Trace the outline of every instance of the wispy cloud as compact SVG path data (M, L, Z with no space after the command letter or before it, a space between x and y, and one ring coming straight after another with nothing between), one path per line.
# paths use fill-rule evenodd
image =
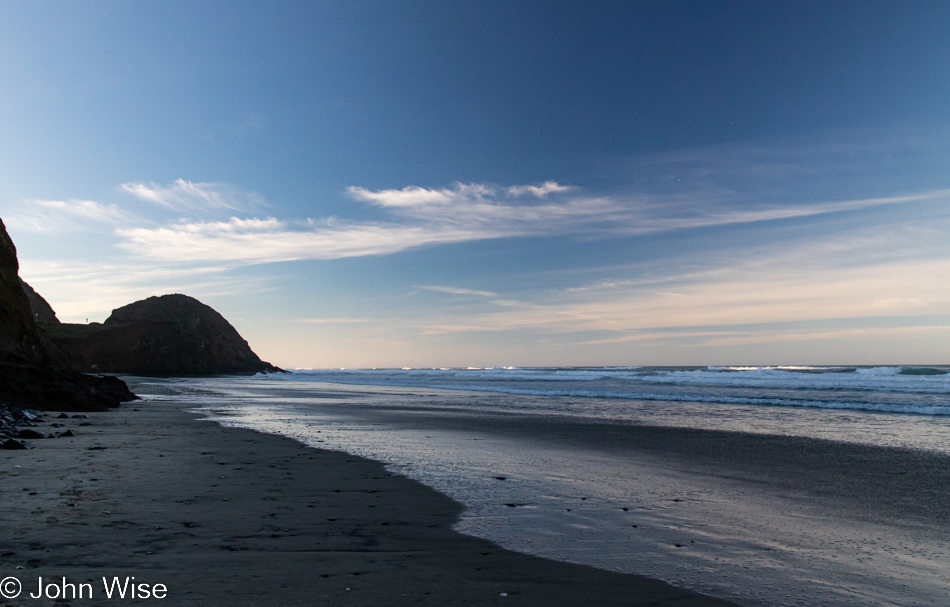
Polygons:
M589 236L632 236L686 229L797 218L880 206L950 198L950 191L944 190L916 195L790 205L749 205L739 208L696 200L664 200L628 197L592 196L551 181L538 186L521 185L508 187L457 183L448 188L430 189L413 186L405 188L373 191L357 187L347 189L353 199L377 206L390 214L389 221L349 222L344 220L306 221L232 217L229 221L183 221L159 227L127 227L117 231L124 240L123 248L139 256L173 262L212 260L249 264L308 259L332 259L390 254L419 247L499 238L568 235ZM203 203L223 209L232 202L209 184L192 184L179 179L173 188L128 184L123 187L139 196L168 206Z
M265 128L267 124L267 118L265 114L260 112L241 112L237 114L235 123L231 130L238 135L247 135L251 133L259 131Z
M477 184L460 184L440 190L409 187L399 190L370 191L360 188L349 188L352 198L388 209L394 215L390 222L348 222L341 220L288 222L271 218L231 219L227 221L182 221L162 227L134 227L117 231L124 240L123 248L140 256L174 262L217 260L247 264L306 259L331 259L388 254L424 246L536 234L564 233L576 226L608 221L612 214L622 212L622 205L607 199L581 198L555 202L542 199L568 189L551 182L530 190L525 186L502 188ZM170 204L168 200L178 200L165 190L139 184L125 184L140 197Z
M169 262L203 262L216 261L249 264L310 259L326 260L353 257L392 254L409 248L489 238L493 236L491 232L445 226L435 229L428 226L360 224L309 230L292 229L291 225L273 218L245 220L233 218L226 222L177 223L163 228L131 228L117 231L126 240L120 246L139 256Z
M170 186L162 186L154 182L131 182L122 184L120 188L138 198L169 209L194 213L202 213L221 210L246 212L266 206L264 200L258 195L252 192L247 192L226 184L193 182L178 178Z
M794 332L788 331L784 332L764 331L746 335L715 337L704 341L698 345L706 347L741 346L748 345L811 341L840 340L855 341L853 340L925 338L931 339L940 335L944 340L950 332L950 325L925 325L923 326L877 327L868 327L834 330L822 330L806 329Z
M122 210L116 204L103 204L95 201L81 200L60 201L56 200L34 200L23 203L21 211L7 215L5 220L9 225L21 230L38 233L61 233L73 230L80 226L86 228L98 226L110 229L120 226L142 224L141 219Z
M460 206L477 202L484 203L491 200L516 199L527 196L540 199L545 198L552 194L561 194L574 190L574 187L561 185L553 181L548 181L539 186L531 185L521 185L506 187L501 187L488 184L465 184L457 182L448 188L436 189L429 189L411 185L401 189L388 189L373 191L361 187L353 186L347 188L347 192L355 199L369 202L375 205L386 207L429 207L437 205L451 205Z
M669 342L674 340L693 339L698 337L703 338L714 336L736 336L736 331L706 331L684 330L665 330L663 331L640 331L630 334L607 338L581 341L578 345L598 345L648 341L653 342Z
M567 292L542 303L489 309L479 314L467 314L463 319L433 316L415 325L425 333L484 331L603 332L614 333L614 337L603 337L602 342L640 340L644 332L688 327L741 325L759 323L808 321L839 318L950 314L950 285L933 277L950 275L950 259L902 261L869 265L865 267L838 267L809 264L803 255L800 267L739 261L726 268L657 279L665 288L659 289L648 280L634 281L625 286L615 286L593 298L586 292Z
M357 318L339 317L341 318L311 318L299 319L293 322L309 324L339 324L362 323L369 322L371 319Z
M568 186L564 186L552 181L548 181L539 186L528 185L520 186L513 186L508 188L508 192L512 195L517 196L528 194L541 198L553 193L562 193L570 191L575 188Z
M448 204L457 197L456 195L466 190L470 190L472 186L460 186L454 192L448 189L440 190L431 190L416 186L410 186L397 190L391 190L371 191L361 187L351 186L346 190L355 199L369 202L382 207L415 207Z
M492 292L446 286L418 285L417 288L433 291L457 295L475 295L485 297L497 297L498 294Z

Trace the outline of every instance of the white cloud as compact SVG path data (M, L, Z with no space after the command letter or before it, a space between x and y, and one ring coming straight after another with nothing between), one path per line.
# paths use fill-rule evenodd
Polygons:
M346 190L355 199L368 202L372 204L384 207L410 207L435 204L446 204L452 202L454 193L449 190L431 190L415 186L410 186L397 190L383 190L374 192L357 186L351 186Z
M513 186L508 188L509 195L520 196L525 194L529 194L541 199L551 193L563 193L575 189L570 186L564 186L552 181L548 181L539 186L526 185L520 186Z
M486 184L465 184L457 182L448 188L436 189L429 189L416 186L410 186L400 189L388 189L373 191L361 187L353 186L346 189L349 195L356 200L368 202L376 206L408 209L429 208L447 206L457 211L462 211L484 205L501 207L508 203L517 203L519 199L542 199L551 194L563 193L575 189L549 180L540 186L528 185L521 185L504 188Z
M481 184L454 184L451 188L429 189L413 186L407 188L372 191L354 186L347 190L354 199L384 208L391 216L390 222L348 222L334 218L321 221L286 222L271 218L232 218L227 221L182 221L167 226L123 228L117 232L124 239L123 248L140 256L173 262L218 261L247 264L307 259L329 259L390 254L424 246L511 237L569 235L639 235L676 230L793 218L950 197L950 190L910 196L840 201L800 205L766 205L737 209L718 203L705 204L702 200L679 200L669 201L613 197L591 197L551 181L539 186L515 186L504 188ZM228 202L215 184L193 184L178 179L172 189L126 183L123 187L141 197L166 204L200 201L223 208ZM547 197L558 193L556 201Z
M216 183L197 183L178 178L169 186L162 186L154 182L131 182L120 185L121 189L141 199L176 211L197 212L203 213L223 210L232 211L248 211L265 206L263 199L255 193L243 191L229 185Z
M451 189L431 190L415 187L375 192L355 187L348 190L354 198L388 209L394 216L391 222L350 223L338 219L289 223L272 218L232 218L227 221L182 221L162 227L128 227L117 232L125 241L122 247L143 257L175 262L187 262L216 260L248 264L305 259L327 259L388 254L423 246L516 236L567 232L578 226L606 220L611 214L622 210L621 205L606 199L576 199L558 203L550 202L521 204L518 198L525 196L535 199L562 188L552 182L531 190L513 193L507 190L476 184L456 184ZM219 200L202 187L178 180L175 188L168 189L140 184L124 184L124 188L140 197L169 205L183 196L182 192L202 191L212 202Z
M507 199L512 200L524 197L544 198L551 194L556 194L571 191L573 187L561 185L553 181L548 181L539 186L531 185L520 185L504 188L487 184L465 184L457 182L448 188L436 189L429 189L416 186L408 186L401 189L388 189L373 191L357 186L347 187L347 191L354 199L385 207L417 207L433 205L453 205L460 206L478 201L485 202L491 200Z
M491 232L445 226L433 227L429 226L365 224L309 230L290 229L285 223L272 218L244 220L234 218L226 222L177 223L163 228L131 228L117 231L126 240L120 246L142 257L172 262L207 262L216 261L249 264L310 259L328 259L389 254L415 247L490 238L496 235Z
M71 231L80 226L88 227L97 224L110 229L117 226L139 224L140 220L136 217L123 211L115 204L109 205L87 200L70 200L66 201L50 200L32 200L24 203L20 211L7 215L6 221L9 225L21 230L38 233L62 233Z
M418 285L417 288L433 291L459 295L476 295L486 297L497 297L496 293L485 291L445 286L422 285Z

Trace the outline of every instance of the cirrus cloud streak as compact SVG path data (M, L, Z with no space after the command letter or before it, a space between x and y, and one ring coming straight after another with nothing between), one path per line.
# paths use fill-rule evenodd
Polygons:
M261 219L233 217L226 221L182 221L159 227L118 227L123 249L144 258L180 263L218 261L244 265L308 259L326 260L353 257L386 255L421 247L502 238L542 236L631 236L678 230L778 220L849 211L878 206L950 198L950 191L943 190L916 195L795 205L744 205L738 208L696 200L674 200L588 196L571 187L548 181L539 186L523 185L505 187L457 183L448 188L428 189L414 186L374 191L352 186L347 193L354 199L382 209L388 216L386 220L365 222ZM159 190L146 188L138 193L141 197L159 196Z

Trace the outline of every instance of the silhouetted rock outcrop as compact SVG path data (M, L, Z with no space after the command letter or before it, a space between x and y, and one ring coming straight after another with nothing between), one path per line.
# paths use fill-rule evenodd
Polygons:
M104 410L136 398L122 381L114 377L99 377L87 375L69 369L63 356L50 347L44 334L37 329L29 300L18 275L18 262L14 245L0 219L0 403L28 408L80 411Z
M148 298L114 310L111 316L102 324L76 325L67 323L46 327L55 343L72 357L74 366L77 370L156 376L213 375L220 374L249 374L281 370L260 359L228 321L212 308L189 296L174 294Z
M27 297L23 290L18 274L19 269L15 246L7 233L4 225L0 219L0 361L42 365L50 362L48 355L41 343Z

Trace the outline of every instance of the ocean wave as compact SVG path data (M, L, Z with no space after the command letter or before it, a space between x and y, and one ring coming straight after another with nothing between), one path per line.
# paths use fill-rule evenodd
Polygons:
M858 368L845 372L839 371L844 367L827 367L821 372L804 373L796 370L788 370L778 367L752 367L727 371L712 369L675 370L639 378L640 380L655 383L721 385L747 387L833 389L881 390L903 392L950 394L950 375L938 368L926 367L927 371L916 371L923 368L895 366Z
M409 381L413 386L420 379L427 385L432 381L455 381L474 384L506 382L597 382L727 386L738 388L757 388L880 391L929 394L950 394L950 369L937 367L890 366L884 367L752 366L733 367L676 368L638 367L583 367L523 368L503 367L493 368L361 369L330 371L297 371L292 376L307 375L316 379L373 378L397 385Z
M766 398L688 394L620 393L601 391L569 390L537 390L495 386L483 386L479 387L444 385L431 385L432 388L455 390L470 390L522 395L620 399L631 400L677 402L697 402L721 404L777 406L788 407L858 410L879 412L950 416L950 405L933 405L882 403L778 398Z
M934 375L945 375L950 374L950 370L930 367L903 367L900 372L901 375L933 376Z
M855 367L784 366L704 367L586 367L508 368L371 369L324 371L298 371L278 379L317 381L344 384L448 389L523 395L619 399L646 401L689 402L763 406L858 410L872 412L950 415L950 375L944 367L903 366Z
M485 392L532 396L615 399L661 402L692 402L716 404L764 406L847 410L887 413L950 416L950 404L892 402L850 401L845 400L747 396L715 394L635 392L620 392L604 390L542 389L497 385L471 384L428 383L423 386L415 384L401 384L407 387L424 387L436 389ZM395 385L391 382L345 380L341 379L323 378L321 382L378 386Z

